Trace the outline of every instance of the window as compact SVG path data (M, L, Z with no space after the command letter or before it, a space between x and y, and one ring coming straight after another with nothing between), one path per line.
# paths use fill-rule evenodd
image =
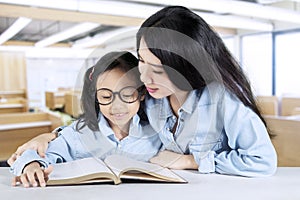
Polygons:
M299 56L300 48L300 31L296 32L287 32L275 34L275 63L276 71L275 75L276 79L275 90L276 96L300 94L300 60Z
M272 35L269 33L265 33L263 34L256 34L243 36L241 39L241 45L242 49L241 54L242 66L244 70L250 81L253 90L255 95L272 95Z

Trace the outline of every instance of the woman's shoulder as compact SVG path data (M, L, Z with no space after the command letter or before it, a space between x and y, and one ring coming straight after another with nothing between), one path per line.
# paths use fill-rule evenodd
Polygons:
M226 88L224 84L219 83L215 82L212 82L204 87L198 94L200 97L199 104L202 105L212 104L223 103L226 101L231 102L241 103L241 102L236 96L236 95L231 92Z
M221 100L222 100L224 96L227 93L224 85L223 85L219 83L213 82L208 84L201 90L197 90L198 93L196 94L200 96L200 100L199 103L202 104L213 104L217 103Z

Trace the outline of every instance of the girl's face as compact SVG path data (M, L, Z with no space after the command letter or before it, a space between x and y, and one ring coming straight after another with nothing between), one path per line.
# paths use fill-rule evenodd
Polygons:
M129 132L129 127L130 121L134 115L138 112L140 104L140 99L136 99L138 94L136 90L138 86L135 80L136 78L125 73L119 69L113 69L105 72L98 77L97 84L97 97L99 104L101 113L105 116L109 123L111 127L114 131L120 131ZM125 103L127 102L133 102L131 103ZM100 105L102 104L108 104L106 105Z
M145 85L147 90L152 97L157 98L161 98L169 96L175 93L178 89L171 81L165 71L159 58L156 57L148 48L143 38L142 38L140 43L139 50L138 55L139 53L139 71L141 74L140 76L141 80Z

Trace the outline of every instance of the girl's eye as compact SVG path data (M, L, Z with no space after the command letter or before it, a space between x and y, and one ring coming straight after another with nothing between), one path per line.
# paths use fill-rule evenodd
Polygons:
M122 97L129 98L127 97L132 97L134 95L132 94L123 94Z
M101 96L102 99L111 99L111 96Z

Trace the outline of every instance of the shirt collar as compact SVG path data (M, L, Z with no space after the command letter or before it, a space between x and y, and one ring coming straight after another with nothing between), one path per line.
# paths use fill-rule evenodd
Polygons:
M111 128L108 122L104 116L100 113L99 114L99 120L98 124L100 132L105 136L108 137L112 135L114 135L114 133Z
M98 123L100 131L104 136L109 137L114 136L114 133L109 124L106 118L100 113L99 114L99 121ZM140 137L143 135L142 131L138 129L141 125L140 122L140 118L137 114L133 116L133 118L130 123L129 130L129 136Z
M129 136L138 137L142 137L143 135L143 131L139 129L141 128L140 118L137 113L136 115L134 115L132 120L131 121L129 129Z
M186 100L183 105L182 105L180 109L181 109L190 114L191 114L196 107L199 101L201 93L200 90L194 90L190 92Z
M201 92L200 90L194 90L190 92L189 92L188 96L184 104L179 108L186 112L190 114L194 111L198 103L200 98ZM173 114L172 109L169 101L168 98L164 98L159 101L161 101L160 104L161 108L168 108L166 109L160 109L160 116L166 117L167 118L174 115Z

